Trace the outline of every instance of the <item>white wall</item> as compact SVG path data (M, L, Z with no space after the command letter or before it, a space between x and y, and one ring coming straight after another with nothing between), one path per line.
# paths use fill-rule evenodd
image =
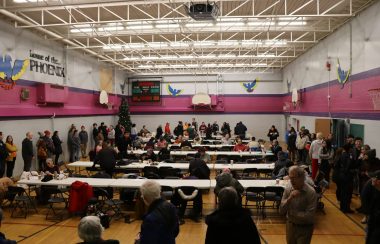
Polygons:
M215 75L203 76L190 75L178 76L162 76L162 95L170 95L167 90L167 86L168 84L175 89L182 89L182 95L192 95L196 93L203 92L210 94L274 94L278 94L282 93L282 75L281 71L276 73L259 73L243 74L245 73L237 74L221 74L219 78ZM258 81L256 88L252 93L248 93L243 86L243 82L245 83L254 81L256 78ZM138 79L144 80L143 76ZM144 79L149 80L149 76ZM218 78L220 82L217 82Z
M378 58L380 54L380 30L379 26L380 20L380 1L373 5L361 13L350 22L346 24L339 29L310 50L285 67L283 71L283 92L287 92L286 81L291 81L291 89L295 88L299 89L327 82L327 81L337 79L336 70L337 58L339 58L341 66L346 70L350 67L350 24L352 27L352 74L355 74L380 67L380 59ZM380 121L372 120L363 120L351 119L351 123L362 124L365 126L365 142L371 146L380 150L380 143L378 137L380 126ZM296 118L300 120L300 126L304 125L313 132L315 128L315 119L318 117L306 116L290 116L290 118ZM331 62L331 72L326 71L325 65L328 60ZM332 98L335 94L330 94Z
M59 131L60 138L63 140L63 157L61 157L61 160L65 159L66 163L68 161L69 157L67 149L67 135L69 128L71 124L75 124L78 130L80 130L80 126L84 125L86 128L90 138L92 138L92 124L96 122L99 125L102 121L107 125L113 125L117 124L118 117L114 116L98 116L94 117L89 117L60 118L50 119L41 119L2 121L0 129L3 132L4 142L7 135L12 135L14 142L18 147L18 151L16 163L14 171L14 176L18 175L22 173L23 166L23 162L21 152L22 146L22 141L25 137L26 132L31 131L34 135L33 141L34 149L38 138L37 132L42 132L49 129L52 133L55 130ZM90 141L92 142L88 145L88 149L92 148L94 142ZM32 164L32 168L36 168L36 160Z
M232 132L236 124L241 121L245 124L247 128L247 132L254 136L258 139L261 138L268 141L267 133L271 125L275 125L279 129L280 137L283 138L284 132L282 128L284 123L284 115L257 115L229 114L210 114L204 115L196 114L198 115L184 114L178 114L176 115L132 115L131 118L132 122L136 124L139 131L142 127L142 125L146 125L147 128L151 131L155 131L159 124L160 124L164 127L167 121L170 123L170 127L172 132L177 125L180 120L184 122L191 122L194 117L200 126L200 122L211 123L217 121L221 129L223 122L229 122Z
M1 31L0 40L0 55L10 55L13 61L16 59L26 59L37 60L30 57L30 51L44 56L55 57L61 67L66 67L66 78L55 76L33 71L27 70L21 79L46 83L50 83L99 91L100 87L100 68L108 68L113 69L113 67L104 63L100 63L95 59L76 50L67 50L67 54L62 44L57 41L51 41L43 39L38 35L31 32L25 29L16 29L7 23L0 21L0 27ZM120 88L119 83L122 83L126 74L124 71L116 70L114 72L114 88L119 94Z

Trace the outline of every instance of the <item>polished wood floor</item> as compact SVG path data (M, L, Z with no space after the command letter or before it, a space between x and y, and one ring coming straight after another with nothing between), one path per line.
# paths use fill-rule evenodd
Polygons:
M79 217L72 217L59 222L49 221L45 221L45 215L47 208L43 206L38 206L38 213L30 212L26 219L21 218L10 218L10 208L4 208L5 217L1 227L1 231L6 234L7 238L15 240L21 243L29 244L40 243L53 244L66 243L76 243L80 241L77 235L77 225L79 221ZM316 217L317 219L314 234L312 239L312 243L321 243L325 244L342 243L364 243L365 234L364 225L359 222L363 216L357 213L346 215L339 211L334 192L335 185L332 185L330 189L324 194L325 214L318 212ZM285 222L284 217L276 215L276 212L270 212L266 220L256 215L256 210L252 210L254 220L262 237L262 243L285 243ZM134 243L134 239L139 230L142 221L135 221L130 224L124 223L123 219L111 221L111 227L104 232L104 238L111 238L120 240L121 243ZM198 223L186 219L186 223L180 227L180 233L177 239L177 243L184 244L204 243L204 240L207 227L204 222ZM214 209L214 197L213 193L204 195L204 207L203 214L206 215ZM353 209L359 206L359 202L358 197L354 195L352 206Z

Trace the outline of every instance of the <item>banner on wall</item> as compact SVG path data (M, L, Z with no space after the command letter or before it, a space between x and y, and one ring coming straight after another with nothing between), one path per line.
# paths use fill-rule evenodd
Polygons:
M346 70L348 71L343 70L340 64L339 57L337 60L337 73L338 81L341 85L342 83L342 88L343 88L349 77L350 73L350 69Z
M12 89L15 85L15 81L17 81L25 72L29 64L29 59L25 59L21 60L16 59L13 63L12 61L12 57L10 55L6 54L7 55L0 55L0 87L6 90L8 90Z
M52 76L63 77L63 79L66 75L65 74L65 70L63 66L60 62L58 58L52 55L46 55L39 53L41 52L29 50L30 64L30 71L44 74Z
M254 81L246 83L243 82L242 85L244 88L246 92L251 93L254 91L257 85L258 81L258 79L255 79Z

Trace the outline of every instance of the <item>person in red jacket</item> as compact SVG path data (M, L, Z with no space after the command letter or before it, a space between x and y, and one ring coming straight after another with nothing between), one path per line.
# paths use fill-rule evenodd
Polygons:
M233 151L247 151L248 149L248 147L246 145L242 144L242 140L240 139L238 139L237 142L238 143L234 146Z

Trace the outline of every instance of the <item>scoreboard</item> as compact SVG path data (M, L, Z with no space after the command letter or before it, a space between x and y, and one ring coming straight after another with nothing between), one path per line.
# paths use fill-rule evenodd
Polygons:
M160 81L133 81L132 84L132 101L135 102L160 102L161 90L161 88Z

